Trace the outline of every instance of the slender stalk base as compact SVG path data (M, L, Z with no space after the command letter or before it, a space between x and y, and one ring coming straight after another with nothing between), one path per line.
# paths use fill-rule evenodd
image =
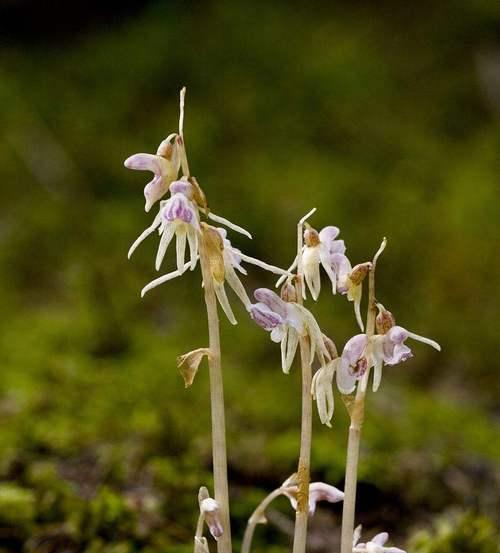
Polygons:
M227 462L225 428L224 397L221 364L220 337L216 298L213 282L210 270L210 262L206 255L205 248L200 246L200 258L202 270L207 311L209 336L209 372L211 404L213 465L214 491L215 499L219 504L224 532L217 542L217 553L232 553L227 470Z
M307 337L300 339L300 345L302 372L302 406L301 429L301 437L300 452L297 475L298 483L298 493L293 548L293 553L305 553L306 549L309 503L310 464L312 431L312 397L311 390L312 372L310 362L310 345Z
M356 401L349 431L344 494L342 524L341 547L341 553L352 553L356 497L358 463L364 404L364 397Z
M265 511L269 504L276 498L284 493L284 488L278 488L265 497L263 501L259 504L250 517L245 531L242 544L241 553L250 553L254 532L257 524L265 522Z

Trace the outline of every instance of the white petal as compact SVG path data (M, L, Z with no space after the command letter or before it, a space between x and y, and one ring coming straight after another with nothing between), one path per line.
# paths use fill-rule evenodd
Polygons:
M190 270L194 270L196 266L197 261L198 257L198 235L196 230L192 227L188 225L187 232L187 236L189 245L190 253Z
M183 269L185 261L186 240L187 232L185 225L180 225L178 226L176 234L176 250L177 266L178 270L182 273L184 269Z
M289 274L296 268L298 261L298 257L295 257L295 258L291 266L288 268L287 273ZM278 280L276 283L275 287L277 288L278 287L284 282L287 276L288 275L283 274Z
M142 241L153 232L154 232L159 225L161 221L161 217L160 213L158 213L152 223L151 226L144 230L138 238L134 242L130 248L128 252L128 258L129 260L135 250Z
M319 247L306 247L302 256L302 266L305 279L311 293L312 298L316 301L319 295L321 286L319 265L320 261Z
M172 223L167 223L160 228L163 230L158 250L155 264L156 270L159 270L167 249L175 233L176 225Z
M289 272L276 266L270 265L262 261L247 255L241 252L237 252L241 259L247 262L260 267L266 270L275 274L279 274L284 277L293 276Z
M353 535L353 547L358 543L361 536L362 529L362 525L358 525L355 529Z
M219 283L214 281L214 287L217 298L222 308L228 319L231 324L236 325L237 323L233 312L227 297L224 285L224 283Z
M152 289L168 281L181 275L181 273L177 270L160 277L152 281L143 288L141 292L141 297L144 297L145 294ZM189 266L189 263L186 263L184 270Z
M252 235L248 231L241 227L220 216L216 215L212 212L208 212L208 218L214 221L224 225L239 233L244 235L251 239L252 239Z
M284 372L288 373L294 360L298 345L299 341L299 336L295 329L290 328L288 334L287 347L286 352L285 363L285 367L288 369Z
M335 271L333 270L331 261L329 253L326 250L325 246L321 243L320 250L320 261L332 284L332 292L334 296L336 293L336 283L337 277Z
M336 378L337 386L339 390L342 394L348 394L352 393L355 389L356 385L356 377L349 372L348 367L340 363L336 372Z
M438 351L441 351L441 347L438 343L433 340L416 334L408 331L408 337L426 344L432 347Z
M226 280L229 285L237 295L247 309L251 306L251 302L240 280L236 274L233 267L229 263L225 263L225 276Z

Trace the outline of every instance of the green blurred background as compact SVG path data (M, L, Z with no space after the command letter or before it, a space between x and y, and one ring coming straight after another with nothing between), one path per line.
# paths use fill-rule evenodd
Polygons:
M199 273L191 273L140 298L139 289L156 275L153 264L158 239L152 236L127 263L127 248L153 217L143 211L143 188L148 175L124 170L123 160L134 152L155 151L159 142L177 126L179 88L188 86L185 130L191 167L206 192L212 209L252 231L254 241L233 234L233 245L277 265L287 266L294 256L296 220L315 205L314 226L338 225L353 263L369 259L385 234L390 242L379 266L377 298L394 312L400 324L441 342L443 353L414 343L415 359L386 370L380 392L370 396L361 457L358 514L368 533L386 528L398 543L414 553L492 553L499 548L500 474L498 337L498 256L500 141L500 3L493 0L448 0L440 2L246 2L242 0L207 2L0 2L0 167L2 208L0 222L0 355L0 552L179 553L190 551L197 513L196 494L200 484L212 486L207 370L201 370L192 388L185 390L175 365L175 356L207 343ZM240 324L234 328L222 319L232 510L236 541L256 503L294 471L299 444L300 376L296 366L287 378L280 371L278 349L233 300ZM313 477L342 487L347 426L344 409L338 396L333 430L314 419ZM351 306L343 297L331 297L326 284L318 304L311 307L323 328L341 346L356 330ZM270 515L270 524L257 530L256 551L288 551L293 513L285 500ZM342 506L322 507L311 522L311 552L336 551ZM271 276L251 268L246 288L273 285Z

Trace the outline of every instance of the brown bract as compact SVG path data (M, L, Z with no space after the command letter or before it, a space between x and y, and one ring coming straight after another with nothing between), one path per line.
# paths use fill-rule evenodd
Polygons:
M209 261L211 274L215 281L219 283L223 283L225 278L225 273L223 253L223 241L221 236L215 228L203 222L201 224L201 229L204 248Z

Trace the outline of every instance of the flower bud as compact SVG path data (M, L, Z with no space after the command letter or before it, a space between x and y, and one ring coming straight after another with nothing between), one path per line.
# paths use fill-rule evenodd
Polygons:
M208 206L206 197L197 180L193 175L188 179L192 186L192 192L193 198L197 205L206 210Z
M198 496L200 511L207 525L212 536L217 540L222 536L224 530L221 521L219 503L209 496L208 491L205 487L201 487Z
M306 246L310 247L314 247L319 245L320 243L320 238L319 234L316 230L306 223L306 229L304 232L304 242Z
M295 287L289 282L285 282L282 287L280 293L281 299L286 302L296 302L297 300L297 296Z
M353 268L349 275L349 277L353 284L358 285L363 281L370 270L371 270L372 264L371 262L366 262L357 265Z
M382 335L387 333L396 324L395 319L391 312L385 309L384 305L377 303L376 305L379 311L375 321L377 333Z

